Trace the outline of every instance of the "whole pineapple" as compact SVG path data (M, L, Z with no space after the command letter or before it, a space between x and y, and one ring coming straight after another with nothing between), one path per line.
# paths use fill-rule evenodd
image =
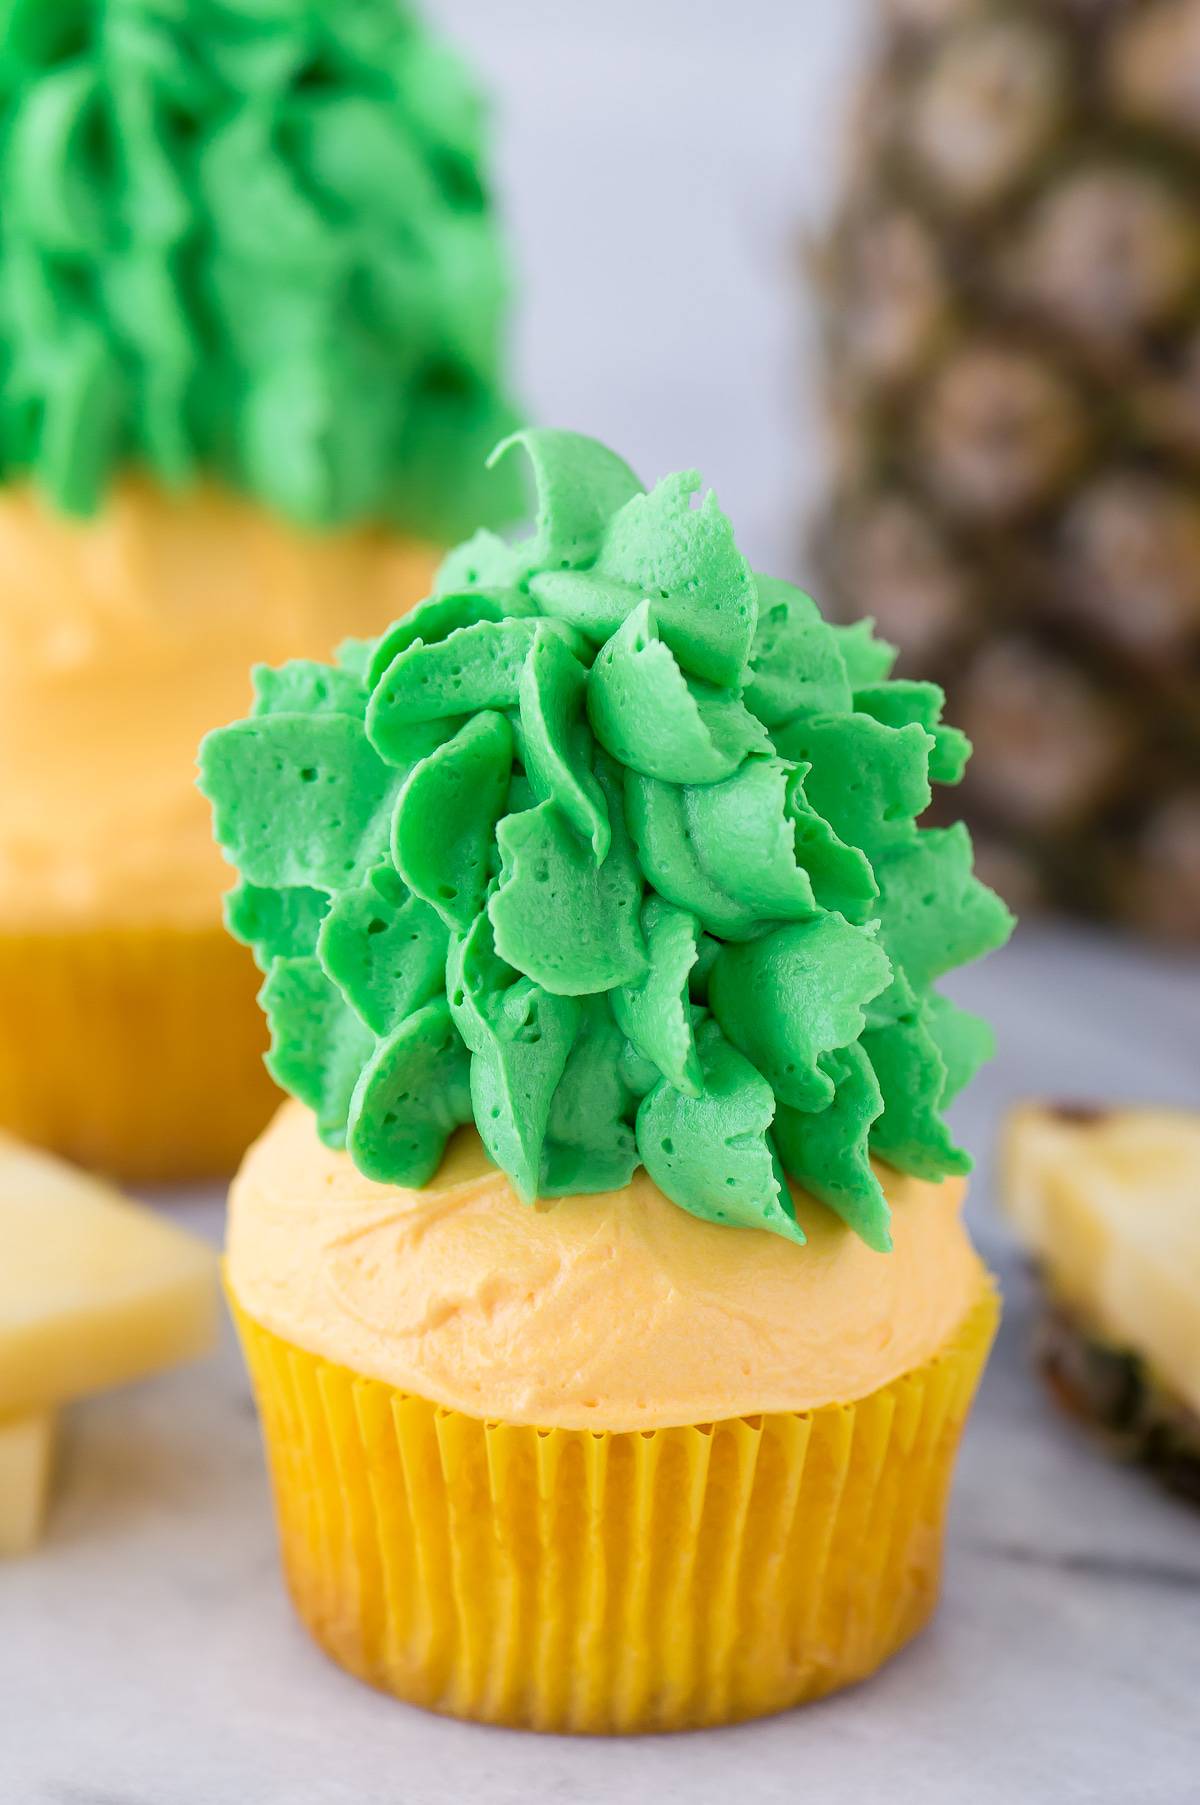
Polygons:
M881 54L857 106L850 183L825 256L827 362L837 454L836 490L816 541L828 591L846 619L870 613L915 671L939 676L976 748L962 799L994 881L1024 904L1039 897L1179 938L1200 940L1200 0L884 0Z

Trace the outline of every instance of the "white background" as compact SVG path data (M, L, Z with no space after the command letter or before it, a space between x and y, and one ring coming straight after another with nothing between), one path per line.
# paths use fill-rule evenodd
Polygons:
M844 136L846 83L865 40L869 6L858 0L452 0L437 9L497 93L498 174L522 296L515 344L522 394L538 420L595 434L620 451L646 481L679 468L698 468L732 516L751 563L784 575L796 567L800 505L814 495L817 412L811 389L809 314L805 297L805 249L829 207Z

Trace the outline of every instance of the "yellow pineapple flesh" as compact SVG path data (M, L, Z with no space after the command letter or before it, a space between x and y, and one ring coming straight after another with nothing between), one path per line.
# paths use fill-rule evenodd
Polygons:
M1200 1501L1200 1115L1144 1108L1100 1109L1089 1106L1029 1104L1013 1113L1005 1134L1002 1189L1006 1213L1044 1282L1046 1308L1039 1338L1039 1361L1059 1399L1104 1430L1131 1456L1143 1458Z

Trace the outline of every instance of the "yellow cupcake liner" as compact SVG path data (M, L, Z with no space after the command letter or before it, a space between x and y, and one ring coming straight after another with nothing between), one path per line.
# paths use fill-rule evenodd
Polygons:
M652 1431L547 1430L479 1420L396 1390L298 1349L235 1310L260 1409L289 1587L300 1618L332 1659L374 1686L436 1711L502 1725L587 1733L662 1731L718 1724L779 1711L865 1677L923 1626L937 1602L944 1514L957 1443L999 1319L998 1295L982 1274L979 1298L937 1356L856 1403Z
M146 927L0 935L0 1127L91 1167L132 1182L152 1183L222 1175L232 1168L278 1104L279 1094L261 1062L268 1035L255 999L261 979L247 950L231 941L216 919L208 927Z

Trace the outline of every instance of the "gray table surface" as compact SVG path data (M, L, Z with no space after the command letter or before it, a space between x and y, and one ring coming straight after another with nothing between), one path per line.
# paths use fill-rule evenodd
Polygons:
M435 1805L445 1802L822 1800L827 1805L1183 1805L1200 1795L1200 1519L1101 1457L1052 1412L1026 1368L1029 1289L993 1206L990 1154L1000 1113L1025 1093L1197 1103L1200 1044L1200 968L1069 931L1036 928L956 983L956 994L998 1022L1002 1053L960 1106L959 1128L980 1159L970 1218L1006 1289L1006 1319L965 1444L951 1518L945 1602L932 1628L871 1684L807 1710L734 1730L629 1742L575 1742L453 1725L379 1698L330 1667L292 1622L280 1583L252 1405L231 1338L213 1363L73 1410L49 1538L37 1557L0 1568L0 1803L15 1805ZM797 506L814 494L819 466L811 381L803 378L806 323L795 296L799 238L824 207L844 77L862 33L860 0L609 0L595 11L555 0L442 0L441 9L501 98L501 161L527 301L518 336L526 393L540 417L607 435L646 475L697 464L717 487L756 563L783 571L795 567ZM222 1201L213 1193L168 1201L180 1219L219 1239Z

